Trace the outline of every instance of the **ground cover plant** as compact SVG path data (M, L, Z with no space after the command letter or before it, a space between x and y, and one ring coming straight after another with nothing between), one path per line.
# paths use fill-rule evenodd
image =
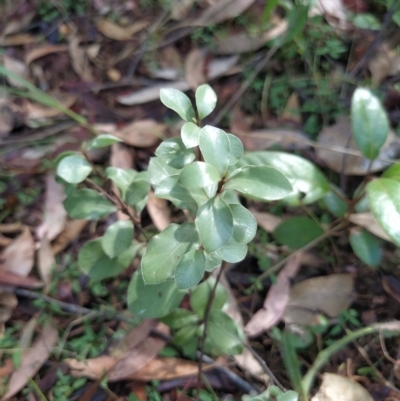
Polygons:
M197 2L90 2L28 3L19 11L7 2L4 9L10 20L2 31L0 73L3 78L1 113L1 190L3 195L0 228L1 395L6 399L162 399L323 400L398 399L398 279L400 204L397 123L397 41L389 35L398 28L398 5L394 2L340 2L330 10L328 2L256 1L227 0L221 3ZM82 21L91 22L85 31Z

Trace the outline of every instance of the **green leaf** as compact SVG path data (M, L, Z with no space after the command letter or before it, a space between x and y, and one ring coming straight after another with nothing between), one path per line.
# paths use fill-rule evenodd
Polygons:
M168 280L162 283L151 285L147 285L144 283L141 271L139 270L134 273L128 288L127 301L130 312L136 316L143 318L159 318L168 314L178 307L186 292L178 290L174 280Z
M172 167L167 164L158 157L154 157L150 159L148 170L149 178L150 183L155 187L168 177L175 175L179 175L180 170Z
M167 107L173 110L183 119L187 121L195 121L195 115L190 99L182 92L178 90L174 89L160 89L160 99L163 104Z
M392 179L384 178L380 178L369 183L366 188L368 200L371 210L379 224L396 245L400 246L400 183Z
M279 395L276 400L277 401L298 401L298 393L292 390L289 390L283 394Z
M398 164L394 164L386 170L384 172L382 175L382 178L389 178L394 180L398 182L400 182L400 163L396 163Z
M357 230L350 233L349 239L351 246L354 252L358 258L368 265L374 267L378 266L381 260L382 255L381 242L377 237L365 230Z
M126 203L130 206L135 206L145 198L147 197L150 190L150 183L146 181L142 180L138 180L138 181L135 180L128 188L126 192L125 199Z
M58 163L56 173L60 177L65 181L69 183L75 184L79 183L83 181L88 177L92 170L92 165L82 156L77 154L73 154L62 158L60 162Z
M336 217L342 217L347 213L348 209L348 204L338 196L335 192L331 190L327 193L326 193L322 199L322 202L325 207L330 213ZM337 187L336 191L341 191Z
M117 208L110 202L96 191L91 189L80 189L71 193L63 202L65 208L67 212L72 218L79 219L98 220L109 215L117 211Z
M215 345L220 350L227 355L233 355L240 354L243 349L244 334L243 334L241 329L234 320L221 310L212 310L209 316L208 331L208 335L210 339Z
M183 255L197 248L200 246L198 242L199 238L195 225L192 223L185 223L181 225L171 224L159 234L153 237L148 244L147 249L142 258L141 265L144 282L147 284L156 284L167 280L172 276L179 262Z
M122 221L117 221L108 227L105 233L102 238L102 246L105 253L111 258L115 257L119 255L130 247L133 239L134 227L132 222L128 220L120 220Z
M176 284L179 289L188 289L198 284L204 275L206 262L204 254L202 250L195 250L185 254L180 260L174 274Z
M215 251L213 253L207 254L209 253L204 253L206 261L206 264L205 269L207 272L211 272L220 266L222 262L222 259L217 255Z
M275 200L284 198L293 192L292 186L288 179L284 175L274 168L261 166L246 166L232 172L223 188L224 190L233 189L243 194L251 196L253 198L261 200Z
M187 148L191 148L195 147L199 145L199 136L201 129L200 127L199 127L195 124L191 122L186 122L183 126L181 130L181 137L183 142Z
M174 337L173 338L173 342L181 347L191 343L192 341L198 337L197 330L198 329L197 325L191 325L189 326L183 327L175 333Z
M232 213L227 203L218 196L209 200L199 208L195 221L196 226L202 243L206 252L211 253L225 244L230 240L233 234L233 220Z
M237 263L241 261L246 257L248 249L247 245L236 242L232 237L226 244L219 248L214 252L218 257L230 263Z
M230 151L229 144L230 142L227 134L223 130L207 125L200 131L199 138L199 146L205 162L214 166L218 171L221 176L223 176L228 167L230 159Z
M155 152L156 156L157 156L170 166L179 169L183 168L187 164L193 161L196 156L193 149L187 149L183 142L180 138L171 138L162 142L156 150Z
M375 30L380 30L381 28L381 24L379 20L375 15L368 13L360 13L356 15L355 15L352 22L357 27L362 29Z
M310 204L322 198L330 189L330 183L315 165L309 161L301 157L284 152L266 151L251 152L245 154L234 168L250 165L259 166L267 166L272 167L281 172L291 183L297 199L290 202L293 204Z
M121 192L122 199L125 199L126 191L131 183L133 182L138 172L132 169L123 169L115 167L108 167L106 170L106 177L113 181L113 182Z
M167 325L172 329L176 330L186 326L194 325L199 321L199 317L194 313L186 309L178 308L166 316L161 319L162 322Z
M229 165L233 165L237 163L241 158L243 156L244 148L243 150L243 145L240 139L236 136L232 134L226 134L228 135L229 143L230 154L229 161Z
M190 299L190 305L193 311L200 317L204 317L208 302L211 292L214 287L216 281L214 277L211 276L195 288L192 293ZM221 309L228 300L228 296L225 288L219 283L218 284L215 293L214 299L212 304L211 309Z
M285 220L277 226L273 233L274 238L281 244L286 245L290 248L295 249L301 248L320 236L324 233L324 232L320 225L313 220L304 216L299 217L292 217Z
M180 174L179 181L180 184L187 188L202 188L210 186L216 183L220 180L220 176L216 168L210 164L202 162L194 162L184 167Z
M308 6L297 5L291 9L287 17L288 21L288 28L287 28L283 43L287 44L295 38L299 37L307 22L308 16L308 10L309 10Z
M217 100L217 96L213 89L207 84L203 84L197 88L195 96L196 100L196 105L198 113L200 120L201 120L208 116L215 108Z
M233 233L233 239L239 243L245 244L251 241L254 237L256 233L257 227L257 223L254 217L245 207L240 204L230 204L229 206L231 210L233 218L233 226L234 224Z
M359 88L353 93L351 108L351 115L353 134L357 146L365 157L371 160L375 159L379 154L381 148L386 141L389 130L389 123L386 113L379 100L369 89L363 88Z
M96 137L91 141L89 142L88 146L88 150L106 147L118 142L123 142L123 140L111 134L103 134Z
M80 250L78 256L78 263L80 268L93 280L97 281L116 276L129 266L141 245L136 244L131 246L117 257L111 258L104 252L102 245L102 241L101 237L96 239L92 240L85 243Z

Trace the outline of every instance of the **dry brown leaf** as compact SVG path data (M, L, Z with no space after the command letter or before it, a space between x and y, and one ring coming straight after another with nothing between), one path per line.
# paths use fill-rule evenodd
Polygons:
M2 378L9 377L12 372L14 368L14 365L12 360L11 358L5 360L2 366L0 366L0 378Z
M206 50L204 49L193 48L189 53L186 59L185 68L185 77L186 81L191 89L195 91L197 87L206 82L205 71L206 54Z
M348 27L348 21L347 23L348 14L343 0L318 0L314 6L309 13L310 16L317 15L324 15L325 17L332 27L340 29L344 29Z
M88 60L88 56L86 51L84 47L80 47L80 39L75 35L69 36L68 41L68 49L71 59L73 68L77 75L84 81L89 82L93 82L94 78Z
M46 234L40 239L40 247L38 251L38 264L37 266L40 277L47 286L51 281L52 269L55 263L55 258L51 246Z
M290 281L297 273L301 265L302 253L297 253L288 261L277 276L277 282L271 286L264 303L263 308L256 312L245 327L246 333L251 337L257 336L275 326L281 319L284 314L285 310L290 298Z
M0 289L0 324L6 322L11 316L14 309L18 304L18 302L17 298L13 293L1 288Z
M272 214L264 212L259 212L253 208L248 209L253 215L256 220L259 227L263 228L266 232L271 233L273 232L278 225L282 222L282 218Z
M171 10L171 15L174 20L178 20L178 21L186 18L190 9L196 1L197 0L181 0L173 2Z
M139 21L134 23L127 26L121 26L105 18L98 18L96 21L96 28L105 36L110 39L121 41L131 40L136 33L142 30L147 27L149 23L146 21Z
M3 63L4 67L20 77L21 78L25 80L29 80L29 70L27 66L21 61L17 59L10 57L6 55L3 55ZM7 76L6 78L8 83L12 86L19 88L24 88L23 84L22 84L17 80L11 77Z
M387 159L395 158L400 152L400 139L390 130L386 141L382 148L378 157L372 163L367 159L361 156L351 155L329 150L332 147L346 148L350 150L358 150L353 137L350 118L346 116L342 116L337 120L336 124L324 128L318 137L318 144L323 145L324 149L320 148L315 149L318 156L328 167L336 172L343 173L347 175L364 175L368 172L376 172L382 170L391 164Z
M0 90L0 138L6 137L12 130L14 126L16 121L16 117L11 109L8 104L9 101L7 92L3 90Z
M8 271L4 271L0 269L0 284L16 287L20 287L31 288L35 289L43 287L43 283L35 278L30 276L25 277Z
M293 286L290 292L290 298L285 311L283 319L287 324L310 325L314 323L317 315L323 314L330 318L336 317L350 306L354 283L351 275L347 274L335 274L332 275L317 277L305 280Z
M146 206L149 214L156 228L160 231L164 230L171 222L170 209L168 202L164 199L158 198L155 196L153 191L150 191L148 201Z
M47 360L58 339L58 334L57 330L49 326L43 328L43 330L39 337L34 343L30 349L25 352L22 358L21 364L12 374L8 386L8 390L2 400L8 400L20 391L27 384L29 379L33 377Z
M46 44L41 46L37 47L34 48L27 53L24 60L26 65L28 65L35 60L50 54L66 51L69 49L66 45L56 45Z
M384 79L395 74L400 71L400 56L389 42L383 42L369 62L368 66L371 73L372 83L376 86L380 84Z
M351 380L347 377L332 373L324 373L323 376L322 383L318 391L313 397L311 401L373 401L373 399L366 389L354 380Z
M289 98L286 104L282 114L280 117L280 121L287 122L293 122L301 126L302 122L302 121L300 109L300 103L298 95L296 92L293 92Z
M84 360L85 361L74 359L67 359L62 362L67 364L70 370L70 374L75 377L85 377L93 380L97 380L98 378L102 378L104 374L108 371L114 366L116 362L116 358L108 355L103 355L96 358Z
M389 242L393 242L391 238L385 233L376 220L374 216L371 212L366 212L362 213L355 213L348 216L349 221L357 225L366 229L375 235Z
M29 229L24 226L22 233L8 246L4 249L0 257L2 263L0 263L0 271L12 272L13 273L22 276L27 276L30 272L33 266L34 262L35 243Z
M14 34L16 35L12 35L5 37L0 37L0 46L8 47L9 46L20 46L30 44L36 42L37 38L29 34Z
M18 33L25 29L32 21L36 14L36 10L24 10L24 12L19 12L7 22L3 30L1 36L5 36Z
M394 277L392 276L384 276L381 281L382 285L382 287L385 291L388 294L398 302L400 303L400 281Z
M65 249L71 242L75 240L86 226L88 222L87 220L73 220L66 223L64 230L56 237L51 246L53 255L56 255Z
M126 126L120 130L115 132L114 134L124 140L128 144L132 146L139 147L148 147L153 146L165 137L165 135L167 128L165 124L158 123L154 120L148 119L136 121Z

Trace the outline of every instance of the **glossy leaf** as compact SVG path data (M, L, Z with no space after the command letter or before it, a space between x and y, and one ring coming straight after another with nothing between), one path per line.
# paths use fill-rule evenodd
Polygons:
M357 257L361 260L366 264L370 266L375 267L379 265L382 256L381 241L376 237L372 234L365 230L355 230L350 234L349 239L352 248Z
M202 243L206 252L211 253L225 244L230 240L233 234L233 220L232 213L227 203L218 196L209 200L199 208L195 221L196 226Z
M307 204L313 203L323 197L330 189L330 183L315 165L309 161L299 156L283 152L266 151L246 153L234 168L250 165L261 166L265 165L276 169L284 175L289 180L292 185L296 199L290 199L292 204Z
M56 172L58 176L68 183L75 184L79 183L83 181L88 177L92 170L92 165L82 156L77 154L73 154L62 158L58 164Z
M173 279L154 285L147 285L144 283L141 271L139 270L134 273L128 288L127 301L130 312L135 316L142 318L159 318L171 313L174 309L178 307L184 296L185 292L177 289L175 282Z
M71 193L63 202L65 209L72 218L77 219L98 220L109 215L117 211L117 208L111 202L94 190L88 189L80 189Z
M194 151L186 148L183 142L180 138L171 138L162 142L156 150L155 154L166 163L170 166L179 169L183 168L187 164L193 161L196 157Z
M187 148L191 148L195 147L199 145L199 134L201 130L201 128L196 125L196 124L192 122L188 122L183 125L183 126L181 130L181 137L184 144Z
M226 134L228 135L229 143L230 154L229 161L229 165L233 165L237 163L243 155L244 149L243 150L243 145L240 139L236 136L232 134Z
M195 121L195 115L190 99L182 92L178 90L169 88L167 89L160 89L160 99L163 104L167 107L173 110L183 119L187 121Z
M382 174L382 178L389 178L394 180L400 182L400 163L396 163L398 164L394 164L390 167Z
M96 239L92 240L85 243L80 250L78 256L78 263L80 268L93 280L101 280L116 276L129 266L138 250L141 246L136 244L131 246L117 257L111 258L104 252L102 245L102 241L101 237Z
M180 171L179 169L176 169L170 166L159 158L158 157L154 157L150 159L148 170L149 178L150 183L155 187L168 177L175 175L179 175Z
M214 166L218 171L221 176L225 173L228 167L230 159L230 151L228 135L223 130L207 125L200 131L199 138L199 146L205 162Z
M336 194L336 192L331 190L327 193L326 193L322 199L322 202L325 207L330 213L336 217L342 217L347 213L348 209L348 204L341 198ZM337 187L336 191L341 191Z
M320 225L313 220L304 216L299 217L292 217L285 220L277 226L273 233L274 238L281 244L289 247L293 249L299 249L306 245L323 234L324 232Z
M234 224L233 233L233 239L239 243L245 244L251 241L254 237L256 233L257 228L257 224L256 220L252 214L244 207L240 204L230 204L229 206L231 210L233 218L233 226Z
M102 247L105 253L111 258L115 257L119 255L125 251L131 246L133 238L134 228L133 223L128 220L121 220L117 221L108 227L105 233L102 238Z
M185 223L181 225L171 224L159 234L153 237L148 244L147 249L142 258L141 266L144 282L147 284L156 284L165 281L173 276L174 271L178 265L180 260L184 254L193 250L199 247L199 239L197 231L193 223Z
M379 224L390 238L392 239L394 243L400 246L400 182L387 178L380 178L369 183L366 188L368 200L371 210Z
M204 254L202 250L194 250L183 255L179 262L174 274L176 284L179 289L188 289L198 284L202 278L204 274L205 270L206 262Z
M94 149L106 147L118 142L123 142L123 140L111 134L101 134L89 142L88 147L89 150Z
M207 116L215 109L216 104L217 100L217 96L213 89L207 84L203 84L197 88L195 96L196 100L196 105L198 113L200 120L204 119Z
M248 248L246 244L236 242L232 237L226 244L219 248L214 252L217 256L229 263L237 263L243 260L246 256Z
M275 200L284 198L293 192L292 186L286 177L276 169L262 166L247 166L236 170L229 176L227 181L223 188L227 190L232 189L256 199L263 200Z
M135 206L145 198L148 194L150 190L150 186L149 182L142 180L135 181L127 188L125 199L126 203L130 206Z
M215 252L208 254L209 253L204 253L206 262L205 269L207 272L211 272L220 266L222 262L222 259L215 253L217 252Z
M178 308L166 316L161 319L162 322L167 325L172 329L179 329L183 327L195 324L199 321L199 317L194 313L186 309Z
M202 162L194 162L184 167L180 174L179 181L180 184L187 188L202 188L210 186L216 183L220 180L220 176L216 168L210 164Z
M292 390L290 390L280 395L276 398L276 401L298 401L299 398L298 393Z
M132 169L128 169L128 170L111 166L106 169L106 175L108 179L112 180L119 190L120 190L122 198L125 199L126 191L131 183L133 182L138 172Z
M351 113L352 127L355 141L357 146L365 157L371 160L375 159L379 154L381 148L385 142L389 131L389 122L385 111L379 100L369 89L363 88L359 88L353 93L351 108Z
M190 305L193 311L197 313L197 316L204 317L208 302L211 292L215 285L215 278L211 276L195 288L192 293L190 299ZM222 285L218 283L215 293L215 296L211 307L214 311L214 309L221 309L228 300L228 296L226 290Z

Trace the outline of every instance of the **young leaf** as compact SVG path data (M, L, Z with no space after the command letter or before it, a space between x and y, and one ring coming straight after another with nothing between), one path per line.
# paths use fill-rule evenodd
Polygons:
M79 183L83 181L88 177L92 170L92 165L82 156L77 154L73 154L62 158L58 164L56 172L58 176L68 183L75 184Z
M400 182L400 163L396 163L398 164L394 164L386 170L384 172L382 175L382 178L389 178L394 180L398 182Z
M292 186L286 177L276 169L269 167L246 166L236 170L228 177L228 179L223 188L224 190L233 189L243 194L251 196L253 198L263 200L274 200L281 199L289 195L293 192Z
M382 256L382 252L381 241L376 237L372 234L365 230L355 230L349 235L349 240L352 248L354 252L358 257L361 260L366 264L370 266L375 267L379 265Z
M218 171L221 176L225 173L228 167L230 159L230 152L228 135L224 131L214 127L207 125L200 131L199 138L199 146L205 162L214 166Z
M125 199L126 191L131 183L133 182L138 172L132 169L127 170L120 168L114 167L110 166L112 167L107 167L106 171L106 175L108 179L112 180L113 182L121 192L122 198Z
M327 193L326 193L322 199L322 202L325 207L330 213L336 217L342 217L347 213L348 209L348 204L333 191L332 190ZM340 191L339 187L335 190Z
M134 273L128 288L128 294L127 301L130 312L135 316L142 318L159 318L168 314L178 307L184 296L185 292L177 289L174 279L153 285L146 285L143 280L142 273L140 270Z
M126 203L130 206L135 206L145 198L148 194L150 190L150 183L144 180L135 180L127 189L126 193L125 198Z
M184 167L180 174L179 181L180 184L187 188L204 188L212 185L216 183L220 180L220 176L216 168L210 164L202 162L194 162Z
M371 181L367 186L366 190L369 204L371 210L379 224L396 245L400 246L400 182L387 178L382 178Z
M355 141L362 154L367 158L371 160L375 159L379 154L381 148L385 142L389 131L389 123L386 113L379 100L369 89L363 88L357 88L352 97L351 111L352 127Z
M216 105L217 100L217 96L213 89L207 84L203 84L197 88L195 96L196 100L196 105L198 113L200 120L204 119L207 116L213 111Z
M167 325L172 329L179 329L186 326L194 325L199 321L199 317L194 313L182 308L178 308L166 316L161 319L162 322Z
M246 256L248 249L247 245L240 243L236 242L232 237L226 244L219 248L214 252L216 256L227 262L232 263L237 263L243 260Z
M108 227L105 233L102 238L102 247L105 253L111 258L115 257L119 255L128 249L132 243L134 230L134 227L132 222L128 220L120 220L122 221L117 221Z
M251 241L254 237L256 233L257 228L257 224L256 220L250 212L244 207L240 204L230 204L229 206L232 212L233 218L233 226L234 224L233 233L233 239L239 243L245 244Z
M72 218L77 219L98 220L109 215L117 211L117 208L104 197L94 190L90 189L78 189L80 190L73 191L63 202L65 209Z
M188 289L198 284L204 275L206 262L204 254L202 250L195 250L185 254L180 260L174 274L176 284L179 289Z
M208 253L204 253L206 261L205 269L207 272L211 272L215 270L217 268L221 266L222 260L216 253L215 250L213 253L209 254Z
M227 203L218 196L209 200L199 208L195 221L196 226L202 243L206 252L210 253L224 245L230 240L233 234L233 220L232 213Z
M91 141L89 142L88 146L88 150L106 147L118 142L123 142L123 140L111 134L103 134L96 137Z
M175 175L179 175L180 170L173 168L157 157L154 157L150 159L148 170L150 184L155 187L165 179L171 176Z
M187 121L195 121L195 115L190 99L182 92L178 90L174 89L160 89L160 99L163 104L167 107L173 110L183 119Z
M240 139L236 136L232 134L228 134L230 152L229 163L229 165L233 165L237 163L240 160L243 155L243 145Z
M181 225L171 224L159 234L153 237L148 244L147 249L142 258L141 266L144 282L147 284L156 284L167 280L172 276L179 262L183 255L199 247L197 230L193 223L185 223Z
M183 126L181 130L181 137L183 142L187 148L191 148L195 147L199 145L199 134L201 130L202 129L195 124L191 122L186 122Z
M183 168L187 164L193 161L196 156L193 149L187 149L183 142L180 138L171 138L162 142L155 152L158 157L170 166L179 169Z

